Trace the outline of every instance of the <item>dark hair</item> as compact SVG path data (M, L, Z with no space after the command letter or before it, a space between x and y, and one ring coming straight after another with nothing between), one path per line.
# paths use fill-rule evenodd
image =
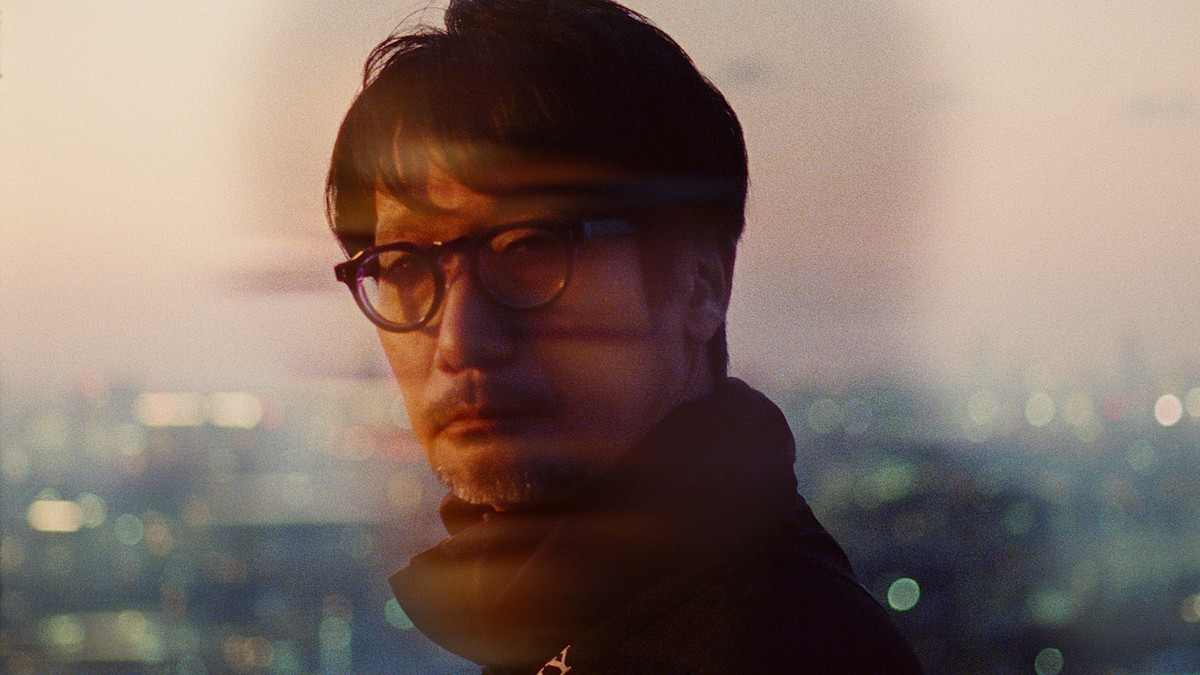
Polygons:
M722 95L698 71L677 43L639 14L609 0L452 0L445 14L445 30L423 25L388 38L371 52L364 69L364 86L340 126L325 190L329 223L350 254L371 244L375 229L374 194L380 184L402 202L420 203L431 161L467 185L486 168L481 163L511 156L582 160L627 171L654 189L640 195L647 206L700 208L713 217L700 218L710 228L731 272L735 246L743 227L748 165L740 123ZM708 347L715 373L724 374L727 359L723 326ZM648 281L664 266L647 265Z

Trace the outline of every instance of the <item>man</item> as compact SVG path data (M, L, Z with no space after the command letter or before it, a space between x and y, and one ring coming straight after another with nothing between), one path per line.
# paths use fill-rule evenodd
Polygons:
M418 439L450 492L440 512L451 537L391 578L395 594L411 620L435 642L498 673L919 672L917 663L877 603L855 581L845 557L795 492L793 441L781 413L764 397L726 374L725 317L747 186L746 150L735 114L674 42L642 17L607 0L456 0L446 9L445 30L423 27L383 42L368 59L364 88L347 114L336 143L326 192L332 226L352 258L336 270L378 330Z

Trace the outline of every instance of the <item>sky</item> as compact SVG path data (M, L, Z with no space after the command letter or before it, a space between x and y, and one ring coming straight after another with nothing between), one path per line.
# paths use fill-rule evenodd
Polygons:
M1200 362L1200 10L1177 0L972 3L942 0L688 2L641 0L629 2L676 38L731 101L743 121L751 158L752 189L730 313L732 369L750 379L831 385L899 376L937 386L1044 362L1066 377L1094 377L1119 368L1125 343L1136 336L1153 366L1168 374ZM218 389L279 386L376 369L381 362L372 331L330 272L341 255L324 225L321 190L329 150L370 48L425 2L213 1L209 3L0 0L0 385L17 392L66 387L92 371L152 388Z

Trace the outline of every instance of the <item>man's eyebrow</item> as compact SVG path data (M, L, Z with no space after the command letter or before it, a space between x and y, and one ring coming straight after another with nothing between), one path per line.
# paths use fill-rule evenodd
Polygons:
M422 228L416 219L389 219L378 223L375 235L377 239L399 239L416 241L425 238L432 241L436 238L428 228Z

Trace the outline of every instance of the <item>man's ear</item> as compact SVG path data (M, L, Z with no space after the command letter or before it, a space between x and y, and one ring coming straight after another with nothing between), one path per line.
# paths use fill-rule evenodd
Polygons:
M685 329L688 336L699 344L706 344L724 323L730 295L731 276L722 255L714 247L692 242L691 253L688 257L688 273L691 281L685 318Z

